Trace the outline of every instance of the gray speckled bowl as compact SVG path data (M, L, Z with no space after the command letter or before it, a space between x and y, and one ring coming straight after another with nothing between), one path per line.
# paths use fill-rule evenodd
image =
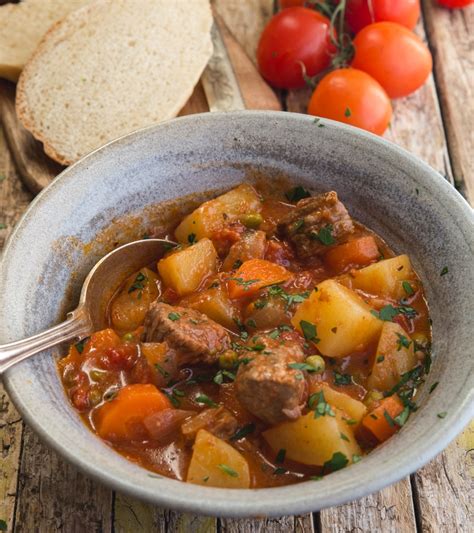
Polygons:
M143 207L197 191L231 187L245 179L249 168L260 169L272 177L284 174L312 190L336 189L354 216L384 237L397 252L408 252L426 287L433 323L434 366L418 399L421 407L397 435L357 464L317 481L279 488L235 491L196 486L164 478L157 478L113 452L84 426L65 398L51 353L44 353L9 370L5 378L9 394L26 420L48 444L89 475L116 489L165 507L211 515L228 516L274 516L311 511L356 499L396 481L425 464L454 438L472 416L474 322L473 302L474 286L474 215L465 201L439 174L397 146L362 131L326 120L321 128L308 116L270 112L241 112L229 114L207 114L181 118L132 134L102 148L66 170L36 199L15 230L5 250L0 272L0 340L4 342L19 339L56 323L71 284L74 293L99 252L85 254L82 244L91 241L116 218L131 213L139 215ZM429 386L438 380L440 385L428 396ZM436 413L447 411L447 416L441 420ZM440 277L441 270L447 266L450 272Z

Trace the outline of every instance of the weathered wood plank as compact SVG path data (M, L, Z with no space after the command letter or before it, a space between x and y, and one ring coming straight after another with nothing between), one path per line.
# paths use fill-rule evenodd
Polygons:
M300 533L313 533L314 531L311 514L299 516L290 516L274 519L220 519L221 533L275 533L280 532L285 533L289 532Z
M472 204L474 204L474 175L472 165L472 155L474 148L474 139L472 128L474 121L474 108L472 104L474 93L474 82L473 78L474 66L474 34L472 30L474 26L474 6L463 9L453 10L444 9L431 0L424 0L423 4L426 26L429 42L434 58L434 71L437 83L438 94L441 104L451 161L457 186L464 192Z
M183 513L179 513L151 506L127 496L117 493L115 498L114 511L114 532L118 533L141 532L147 533L152 531L159 533L185 533L189 532L198 533L213 533L217 531L217 519L210 517L201 517Z
M420 516L421 529L423 533L436 533L440 531L453 532L472 532L474 525L473 519L474 513L474 423L473 421L468 428L442 453L413 476L417 487L415 493Z
M0 378L0 515L0 519L6 523L9 531L12 531L13 525L19 465L20 459L22 431L22 422L20 416L4 390ZM13 227L31 199L31 195L24 189L19 180L6 144L3 130L0 127L0 251L3 246L5 240Z
M411 494L409 478L406 478L400 482L385 489L360 500L335 508L328 509L320 513L318 524L320 533L345 533L349 531L387 533L408 533L416 531L415 517Z
M63 531L68 533L95 532L108 532L112 530L112 492L87 478L52 451L43 445L32 430L24 426L22 459L20 468L15 521L15 533L30 533L34 531L40 533Z

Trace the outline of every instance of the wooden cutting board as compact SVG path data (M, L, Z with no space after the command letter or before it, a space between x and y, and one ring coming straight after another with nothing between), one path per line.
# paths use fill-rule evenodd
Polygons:
M15 111L15 84L0 79L0 115L7 140L19 173L26 186L35 195L52 182L55 177L65 168L49 158L44 152L42 146L22 125L18 120ZM236 76L247 109L266 110L281 110L281 104L275 94L262 78L252 62L221 19L216 15L216 21L218 25ZM178 115L180 116L210 111L201 83L196 86L191 97Z

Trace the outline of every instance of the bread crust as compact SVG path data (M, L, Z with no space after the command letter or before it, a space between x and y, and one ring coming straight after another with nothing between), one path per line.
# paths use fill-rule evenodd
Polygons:
M47 155L62 165L70 165L85 154L81 154L77 157L72 157L56 146L57 143L46 134L43 128L39 127L32 111L28 96L28 86L30 81L41 68L41 64L45 55L61 42L73 36L78 26L87 23L91 13L105 5L112 4L115 0L98 0L93 3L80 8L53 24L46 33L20 75L17 86L15 107L18 117L25 128L30 131L37 140L43 143L44 150ZM176 116L191 96L205 66L205 63L202 68L191 77L187 76L190 82L185 91L180 86L180 92L176 94L177 98L174 105L160 120L141 125L139 129ZM208 56L205 62L209 59L212 53L212 45L210 37L210 29L212 22L212 16L210 5L204 0L203 5L207 3L209 10L209 38ZM118 136L118 138L135 130L131 130ZM108 138L105 142L110 142L114 138Z

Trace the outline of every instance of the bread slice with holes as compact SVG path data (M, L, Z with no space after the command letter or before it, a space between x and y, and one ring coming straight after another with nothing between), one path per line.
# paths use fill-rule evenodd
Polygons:
M13 81L17 80L26 62L31 56L42 38L51 25L73 11L91 2L93 0L23 0L18 4L7 4L0 6L0 77Z
M43 142L46 153L61 164L69 164L109 141L132 131L176 116L191 95L212 53L211 30L212 16L209 0L98 0L65 17L49 30L21 74L17 88L16 110L21 122L39 140Z

